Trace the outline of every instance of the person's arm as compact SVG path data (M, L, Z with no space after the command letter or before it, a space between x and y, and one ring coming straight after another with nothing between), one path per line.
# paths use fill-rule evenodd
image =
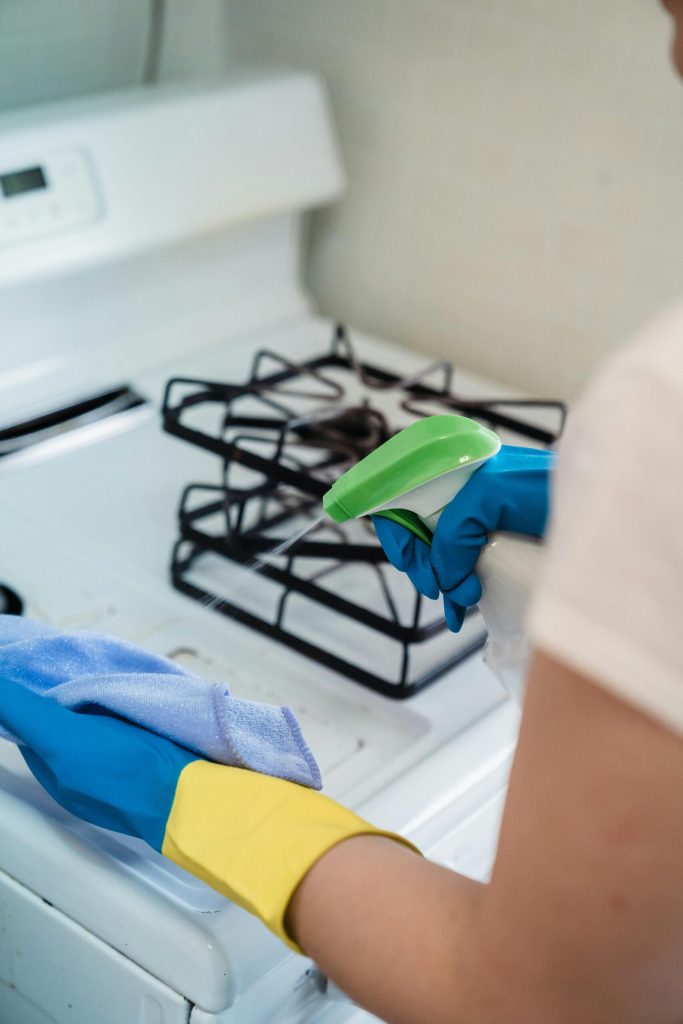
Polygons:
M366 836L346 840L322 857L306 875L290 904L286 925L299 944L343 990L391 1024L544 1024L675 1024L683 1015L683 742L644 714L540 652L535 656L492 881L484 887L422 859L388 840Z

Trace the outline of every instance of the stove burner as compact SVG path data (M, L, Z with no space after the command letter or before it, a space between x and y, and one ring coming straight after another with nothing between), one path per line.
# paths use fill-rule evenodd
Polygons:
M175 377L167 383L163 405L164 430L220 457L222 468L221 483L189 483L182 493L179 510L179 535L172 554L171 577L176 589L383 694L403 699L432 682L484 643L485 631L478 611L469 615L459 636L448 635L440 612L429 614L429 606L401 575L391 570L367 520L338 525L320 517L320 500L336 477L411 420L437 412L465 413L522 443L552 444L562 432L566 411L563 403L520 400L465 401L453 391L453 367L439 362L407 380L379 366L359 362L344 326L334 329L331 351L298 364L266 349L256 355L248 381L238 384ZM526 407L555 417L552 430L519 417ZM226 569L229 563L246 567L247 586ZM291 545L286 538L299 535Z
M23 615L24 604L21 598L16 592L5 585L0 584L0 614Z
M310 445L339 450L346 450L352 461L358 461L385 441L392 435L384 414L370 407L367 403L339 409L326 410L308 417L300 422L291 422L290 429Z

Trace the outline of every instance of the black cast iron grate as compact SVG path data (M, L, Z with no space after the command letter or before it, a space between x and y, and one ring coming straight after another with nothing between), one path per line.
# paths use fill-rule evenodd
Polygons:
M256 354L248 380L239 384L175 377L165 387L162 423L166 431L219 457L222 470L220 483L192 482L183 490L179 510L179 535L172 553L171 578L176 589L380 693L396 698L408 697L438 678L484 643L485 632L478 612L469 614L459 637L445 636L444 619L389 566L368 521L339 525L321 519L320 499L337 476L410 420L441 411L470 415L524 444L551 445L562 432L567 409L561 402L511 399L468 400L453 391L453 366L442 361L409 378L358 360L345 327L336 326L328 353L297 363L266 349ZM302 535L278 556L272 550L296 533ZM227 563L246 568L237 575L225 571ZM522 413L536 413L536 422L527 422ZM538 426L539 412L544 422L553 419L551 426ZM262 584L268 589L268 598L258 591Z

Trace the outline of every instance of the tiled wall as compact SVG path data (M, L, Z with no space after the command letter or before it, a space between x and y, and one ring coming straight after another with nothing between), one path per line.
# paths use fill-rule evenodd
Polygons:
M323 310L430 352L442 354L537 393L574 396L600 355L619 343L647 316L683 289L683 85L676 82L667 60L669 27L656 0L234 0L228 0L231 45L241 60L273 60L319 69L329 82L349 175L349 194L336 208L318 214L313 225L309 279Z
M41 102L68 96L131 85L139 82L142 74L149 28L150 0L0 0L0 109ZM161 76L166 78L213 72L226 66L229 37L226 26L226 6L224 0L167 0Z

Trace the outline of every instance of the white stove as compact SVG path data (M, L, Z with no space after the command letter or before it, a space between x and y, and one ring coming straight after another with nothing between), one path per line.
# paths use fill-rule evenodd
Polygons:
M247 375L255 351L264 347L298 361L326 348L332 325L315 315L298 279L303 213L341 190L342 174L324 94L316 81L307 75L268 72L204 87L144 90L4 116L0 129L0 507L0 579L23 597L26 613L66 629L90 628L116 635L176 660L202 676L227 682L233 695L291 705L322 770L325 791L381 826L402 831L434 859L482 879L491 867L519 714L477 654L405 702L392 701L176 592L168 582L179 495L188 480L216 476L215 458L161 432L160 407L165 382L173 375L232 381ZM306 960L291 954L253 918L136 841L80 823L57 806L32 779L13 745L0 745L0 1020L18 1024L176 1024L310 1024L372 1020L333 991ZM416 355L374 338L354 336L363 357L411 374L422 364ZM495 397L509 391L461 373L459 393ZM227 565L238 588L244 571Z

